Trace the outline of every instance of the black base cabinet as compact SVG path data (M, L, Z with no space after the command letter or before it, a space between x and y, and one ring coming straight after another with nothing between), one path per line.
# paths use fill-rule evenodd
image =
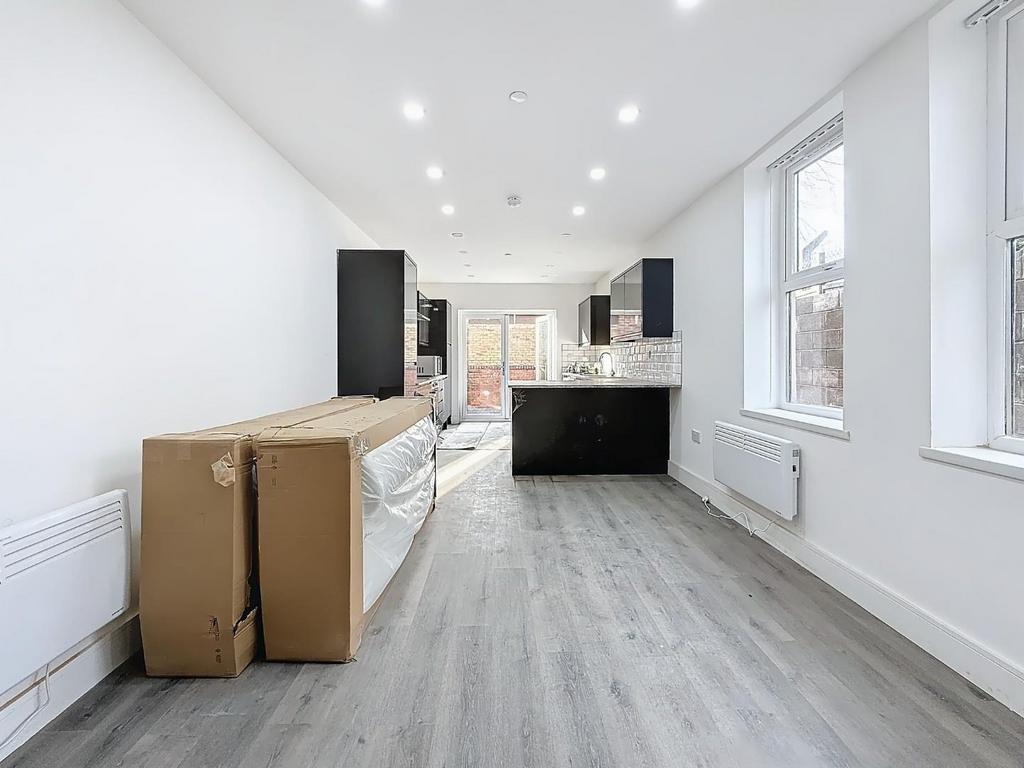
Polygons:
M669 388L559 388L513 387L512 444L512 471L514 476L547 475L567 475L666 474L669 456Z

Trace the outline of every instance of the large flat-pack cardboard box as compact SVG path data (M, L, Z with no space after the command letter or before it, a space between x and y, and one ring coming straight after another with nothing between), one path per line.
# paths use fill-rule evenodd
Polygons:
M362 457L432 414L431 400L424 398L393 398L359 410L318 419L296 427L265 430L257 440L257 469L259 484L259 552L264 643L268 660L289 661L344 662L353 659L361 641L364 622L363 599L363 522L361 476Z
M256 610L251 590L254 573L254 532L256 504L253 476L255 437L266 428L293 425L367 406L376 401L371 397L334 398L333 400L259 418L190 433L164 435L143 440L140 616L147 673L154 676L189 677L234 677L241 673L254 657L257 639Z

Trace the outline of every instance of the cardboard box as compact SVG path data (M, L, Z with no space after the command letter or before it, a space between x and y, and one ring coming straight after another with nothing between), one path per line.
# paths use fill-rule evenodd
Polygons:
M254 438L265 428L298 424L327 415L347 412L376 402L372 397L358 397L333 400L256 419L190 433L164 435L143 441L140 615L147 673L154 676L237 677L253 658L257 642L256 609L251 590L254 567L252 542L256 503L253 476Z
M259 481L259 552L264 640L268 660L339 662L351 661L360 645L364 623L363 600L363 528L361 474L362 457L432 414L431 400L424 398L393 398L365 408L308 422L298 427L265 430L257 440L257 470Z

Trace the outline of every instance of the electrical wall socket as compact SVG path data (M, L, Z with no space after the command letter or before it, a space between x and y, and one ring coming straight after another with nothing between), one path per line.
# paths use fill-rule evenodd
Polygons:
M700 444L702 443L702 435L701 431L695 429L691 429L691 439L693 443Z

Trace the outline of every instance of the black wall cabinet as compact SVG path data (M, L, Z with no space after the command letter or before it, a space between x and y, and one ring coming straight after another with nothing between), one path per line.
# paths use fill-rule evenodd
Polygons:
M610 333L611 321L611 297L607 295L592 295L579 304L578 335L578 342L580 346L591 345L609 345L611 341Z
M625 341L643 338L668 338L672 336L674 322L673 301L673 259L643 259L614 279L611 284L611 341Z
M373 250L338 250L338 322L337 335L338 395L374 395L383 399L396 396L413 396L416 385L417 334L418 330L417 271L416 263L403 251Z

